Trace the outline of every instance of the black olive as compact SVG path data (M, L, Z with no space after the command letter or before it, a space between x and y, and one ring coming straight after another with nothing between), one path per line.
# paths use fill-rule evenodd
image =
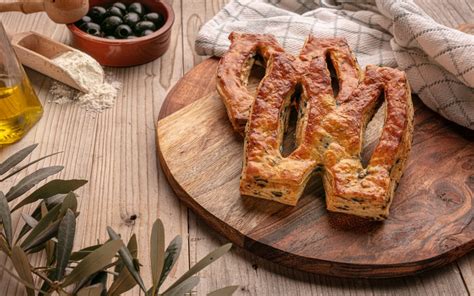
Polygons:
M104 37L107 39L111 39L112 40L116 39L116 37L111 35L108 35Z
M86 15L87 16L83 16L81 19L82 22L85 23L92 22L92 21L91 17L90 17Z
M121 18L123 17L123 12L120 8L112 6L113 7L110 7L107 11L107 16L117 16Z
M124 12L126 12L126 5L124 3L120 2L116 2L112 4L113 7L117 7L123 11Z
M135 3L130 4L128 8L128 12L134 12L142 16L145 14L145 8L142 4L138 2L133 2Z
M138 22L135 26L135 32L138 32L136 33L141 34L143 31L148 30L155 31L156 29L156 27L154 23L149 21L140 21L142 22Z
M117 27L123 23L122 19L120 17L116 16L110 16L105 19L104 20L101 25L103 31L106 33L110 34L114 32L116 28Z
M94 6L89 10L88 14L89 18L90 16L94 22L99 23L103 20L106 14L106 10L104 7L100 6Z
M80 20L75 23L75 25L79 27L85 23L91 22L93 20L88 16L83 16Z
M134 35L131 35L126 38L128 39L135 39L138 37Z
M124 39L133 34L133 32L130 26L126 25L127 24L122 24L117 27L114 34L117 38Z
M152 12L147 14L143 17L143 20L148 21L149 21L153 22L156 26L156 27L160 27L164 24L164 20L163 16L158 13Z
M141 32L140 35L141 36L146 36L151 34L155 32L151 30L145 30Z
M137 13L133 12L128 12L123 18L124 23L130 26L130 27L134 27L140 20L140 16Z
M91 35L97 36L101 36L101 28L98 24L91 22L86 22L88 23L84 23L80 28L82 30Z

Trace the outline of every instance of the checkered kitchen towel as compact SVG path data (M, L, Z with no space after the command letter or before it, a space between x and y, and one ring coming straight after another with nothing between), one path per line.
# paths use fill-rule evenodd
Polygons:
M308 34L313 34L318 37L329 37L338 36L345 37L354 51L361 65L374 64L399 68L406 71L414 93L418 94L425 104L445 117L466 127L474 130L474 36L439 24L430 17L411 0L396 1L378 0L369 4L362 4L358 1L343 0L338 3L333 0L232 0L217 15L202 27L196 41L196 49L199 54L221 56L225 53L230 43L227 38L230 32L235 31L254 33L270 33L276 36L282 46L289 52L297 54Z

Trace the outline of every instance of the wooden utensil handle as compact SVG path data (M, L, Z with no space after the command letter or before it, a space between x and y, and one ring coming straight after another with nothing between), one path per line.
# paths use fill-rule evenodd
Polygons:
M18 11L22 12L26 14L44 11L44 2L42 1L38 1L34 2L23 2L1 3L0 6L0 12L14 11Z

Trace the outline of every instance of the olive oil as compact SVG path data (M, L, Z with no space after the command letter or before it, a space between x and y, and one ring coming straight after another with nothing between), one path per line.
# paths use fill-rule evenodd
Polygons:
M30 84L29 81L25 74L23 80L17 79L12 79L21 82L16 84L14 84L9 78L0 76L0 144L10 144L15 142L22 138L27 131L41 118L43 111L42 106Z

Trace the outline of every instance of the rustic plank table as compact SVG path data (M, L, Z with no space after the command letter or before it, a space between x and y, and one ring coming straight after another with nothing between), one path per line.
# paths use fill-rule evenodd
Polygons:
M63 164L66 168L59 177L88 179L89 183L79 191L80 197L78 232L75 242L75 248L107 238L105 227L109 224L127 239L134 231L139 239L139 256L144 265L142 270L148 270L148 241L153 221L159 216L164 222L168 242L179 233L184 239L182 254L176 268L172 272L170 277L174 280L198 260L225 241L178 201L168 185L163 173L158 169L155 148L155 123L167 92L182 75L204 59L194 53L194 41L200 26L211 17L225 4L224 0L177 0L171 2L176 15L170 50L161 58L146 65L129 68L106 69L123 84L115 107L100 114L89 113L75 105L58 105L49 103L51 79L33 71L26 70L45 108L44 117L23 140L16 144L0 149L0 160L31 143L40 143L32 158L58 151L65 151L30 168L29 173L43 165ZM233 251L201 272L201 281L195 291L195 295L204 295L211 290L227 285L240 285L237 295L466 295L474 294L474 254L470 254L459 260L442 268L417 276L383 280L347 279L334 278L304 273L282 267L263 260L241 249L234 248ZM63 42L69 42L69 34L65 26L56 24L49 20L45 14L23 15L19 13L2 13L0 19L9 31L16 32L33 30ZM461 23L472 22L474 18L474 2L470 0L416 0L427 12L447 26L455 27ZM24 295L23 287L7 275L0 272L0 289L2 295ZM16 228L21 227L18 212L14 217ZM9 264L5 257L1 255L0 264ZM138 289L134 289L129 295L139 295ZM150 280L149 274L144 272L146 283ZM24 174L11 181L16 183Z

